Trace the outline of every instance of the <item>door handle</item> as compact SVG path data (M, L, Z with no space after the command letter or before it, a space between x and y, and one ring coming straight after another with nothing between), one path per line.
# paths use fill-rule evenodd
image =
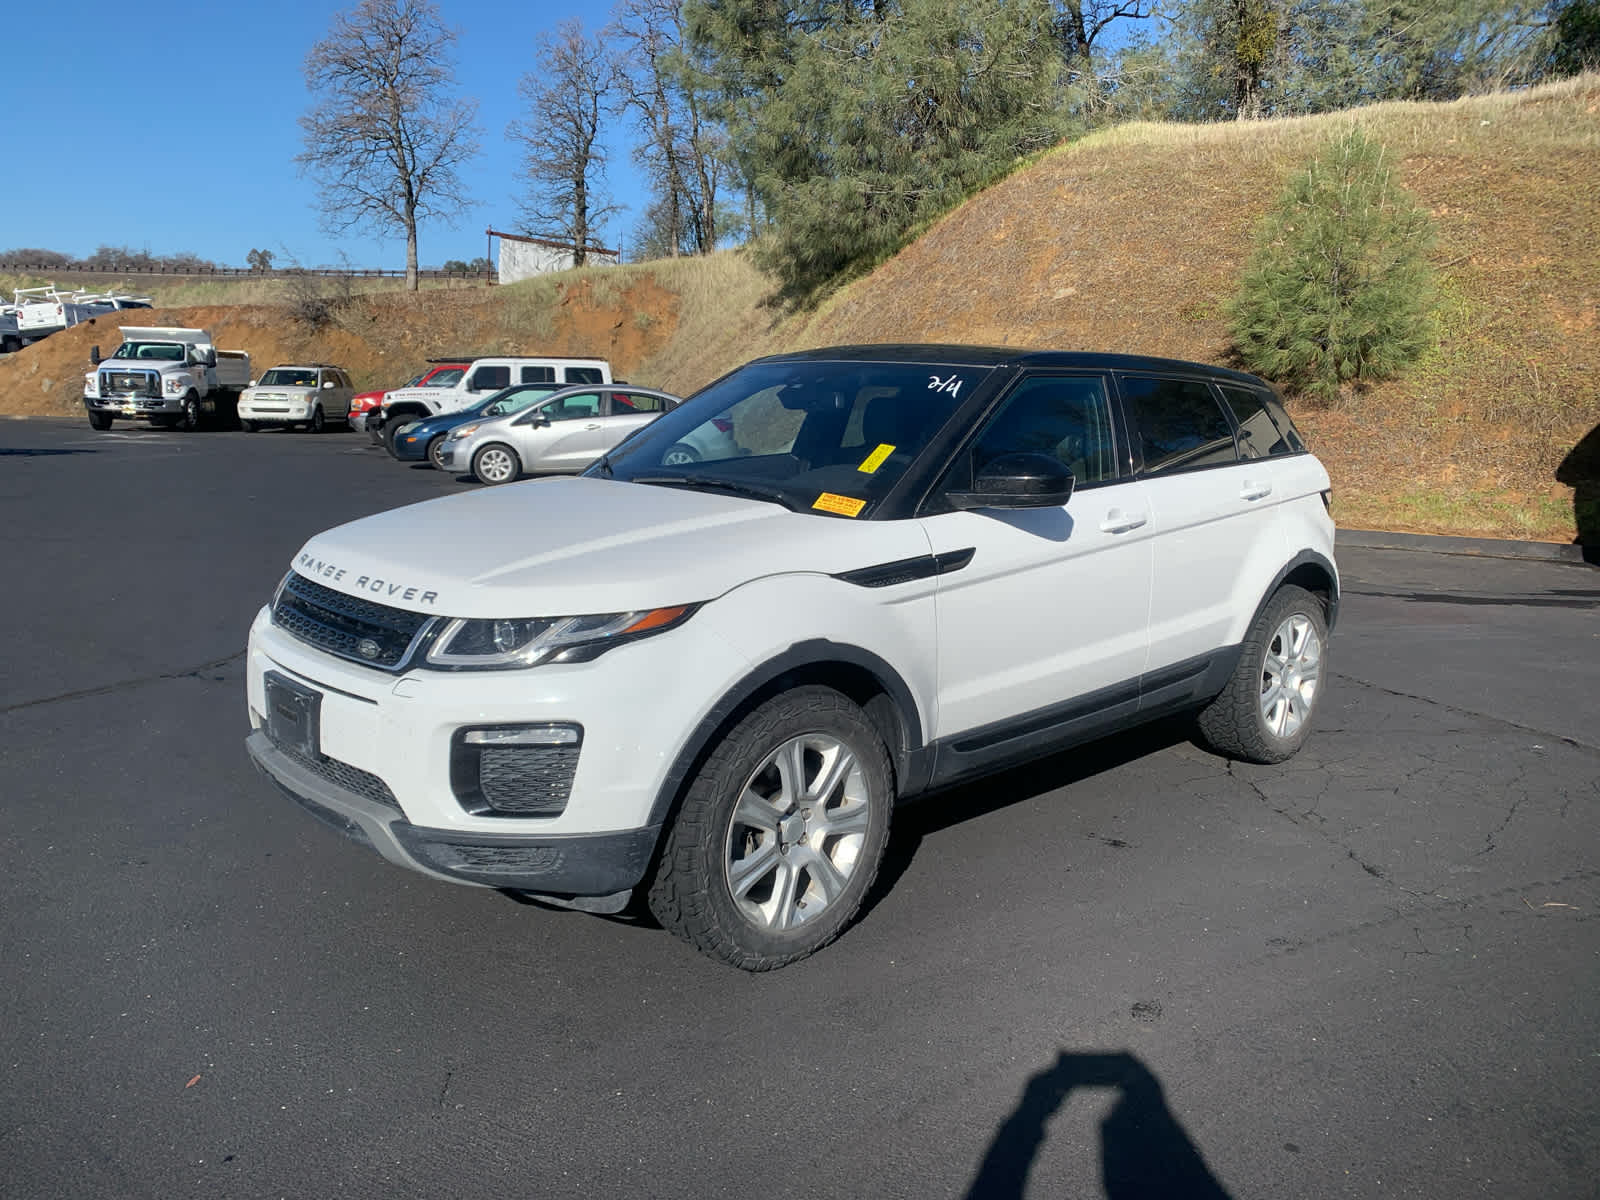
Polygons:
M1127 532L1144 525L1149 517L1144 513L1124 513L1119 509L1114 508L1108 512L1099 525L1101 531L1113 534Z
M601 423L590 423L585 426L585 430L596 430L602 428Z
M1264 498L1270 494L1272 490L1271 482L1265 481L1256 482L1246 481L1241 485L1240 498L1247 501L1252 501Z

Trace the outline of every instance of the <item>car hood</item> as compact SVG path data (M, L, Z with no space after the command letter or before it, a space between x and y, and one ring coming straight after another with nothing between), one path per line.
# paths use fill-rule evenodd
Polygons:
M397 509L334 528L310 540L292 561L296 572L336 590L413 611L464 617L552 616L615 612L707 601L751 580L782 573L837 573L928 554L929 544L919 522L858 522L787 510L775 504L710 493L589 478L536 480L490 488Z
M118 371L143 370L165 371L184 368L185 364L172 360L148 359L125 359L113 357L101 360L96 370L114 370Z

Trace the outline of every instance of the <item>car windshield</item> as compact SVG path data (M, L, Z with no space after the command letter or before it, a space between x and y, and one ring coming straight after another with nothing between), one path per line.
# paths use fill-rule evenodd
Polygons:
M653 485L687 487L775 501L795 510L852 518L866 516L889 491L929 440L992 371L988 366L832 361L778 361L750 364L719 381L642 430L592 470L597 474Z
M121 359L137 359L167 361L181 361L184 357L184 345L167 342L146 342L128 341L120 346L115 357Z
M450 367L437 370L423 377L422 386L435 387L451 387L460 381L465 372L465 368L457 367Z
M551 384L520 385L500 390L482 401L471 410L474 415L489 417L511 414L525 409L556 390L556 385Z
M313 388L317 386L317 372L313 369L275 368L267 371L262 377L259 386L299 387L309 387Z

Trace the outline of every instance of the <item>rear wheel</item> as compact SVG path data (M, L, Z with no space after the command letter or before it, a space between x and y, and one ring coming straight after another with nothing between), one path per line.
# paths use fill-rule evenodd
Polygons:
M661 460L662 466L685 466L699 462L701 457L693 448L685 443L680 442L672 445L664 453Z
M709 955L748 971L774 969L809 955L835 939L856 914L875 877L887 841L894 794L893 772L883 741L863 711L847 697L825 686L804 686L779 695L756 708L721 739L694 778L667 836L649 892L649 907L662 925Z
M89 412L88 419L91 426L94 430L104 431L112 428L113 418L109 415L93 412Z
M490 443L477 451L472 460L472 472L480 482L489 485L503 484L514 480L521 473L521 462L513 449L501 443Z
M1326 663L1327 626L1325 605L1319 597L1295 585L1282 586L1260 613L1246 637L1237 668L1227 686L1198 716L1199 727L1206 741L1221 754L1246 761L1265 764L1281 762L1295 754L1309 734L1310 721L1321 692Z

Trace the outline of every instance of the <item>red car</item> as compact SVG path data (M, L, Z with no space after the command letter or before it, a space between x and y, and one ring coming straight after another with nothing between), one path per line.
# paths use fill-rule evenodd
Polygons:
M422 386L430 383L445 386L455 383L470 364L464 363L435 363L424 372L414 376L400 387ZM380 407L386 391L380 389L359 394L352 398L348 419L349 427L356 432L367 429L367 415ZM373 439L375 445L379 438L375 433Z

